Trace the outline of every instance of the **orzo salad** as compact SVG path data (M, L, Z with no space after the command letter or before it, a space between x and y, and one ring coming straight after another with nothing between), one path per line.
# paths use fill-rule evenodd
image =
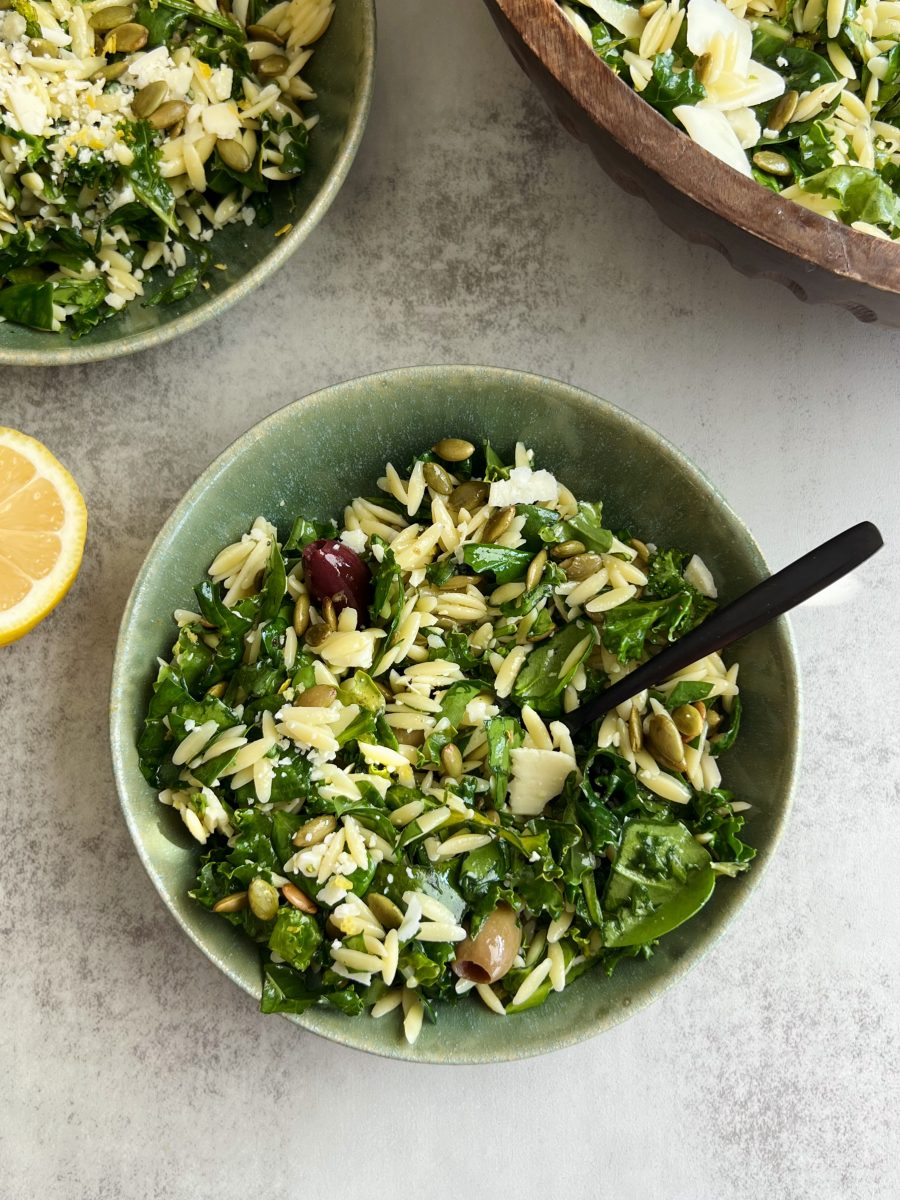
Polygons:
M299 177L305 167L309 131L316 122L303 108L316 95L300 75L335 9L329 0L112 0L0 0L0 319L54 332L64 328L78 337L141 296L146 304L174 303L204 285L207 270L228 267L217 259L214 232L233 222L271 222L270 186ZM158 265L162 286L150 287L150 271Z
M445 438L400 471L388 463L376 497L353 498L338 523L299 516L288 530L259 517L239 541L222 549L197 587L194 610L176 610L177 640L155 683L139 745L143 773L204 849L192 898L257 941L262 959L262 1011L299 1013L315 1003L378 1018L397 1009L409 1043L444 1002L478 1003L500 1017L538 1006L596 964L609 974L623 957L649 957L658 939L693 916L708 900L719 877L744 871L755 852L741 840L744 808L721 784L719 762L740 731L739 668L712 654L651 692L638 695L573 739L564 715L708 616L716 604L713 579L703 560L604 525L601 503L577 498L519 443L511 463L461 438Z
M693 140L740 172L805 207L876 237L900 237L900 3L892 0L655 0L644 3L624 3L619 0L559 0L565 16L599 57L666 118L683 128Z

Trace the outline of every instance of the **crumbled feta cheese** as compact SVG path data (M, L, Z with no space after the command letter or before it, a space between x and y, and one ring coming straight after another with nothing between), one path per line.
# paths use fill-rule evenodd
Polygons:
M508 480L495 480L490 487L489 502L492 506L501 507L522 503L556 502L558 498L559 486L554 476L546 470L534 471L528 467L513 467Z
M345 530L341 533L340 538L341 542L358 554L362 554L366 550L367 540L366 534L360 529L354 530Z

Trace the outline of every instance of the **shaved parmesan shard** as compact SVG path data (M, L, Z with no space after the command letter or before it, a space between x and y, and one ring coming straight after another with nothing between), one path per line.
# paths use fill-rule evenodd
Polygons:
M692 140L724 162L745 175L751 176L751 168L738 138L724 114L714 109L682 105L673 109L674 115L682 124Z
M558 482L552 474L545 470L534 471L527 467L513 467L508 480L495 480L490 487L489 502L491 506L502 507L519 503L556 503L559 491Z
M684 580L703 595L713 599L717 598L717 589L711 572L703 560L695 554L688 563L684 573Z
M582 0L583 5L592 9L604 21L629 38L639 39L646 23L637 10L614 0Z
M6 104L15 121L17 128L27 134L36 136L44 134L47 121L47 109L41 96L30 89L24 82L12 81L7 84L6 95Z
M510 808L515 815L528 816L538 816L550 800L560 794L569 774L577 768L575 758L566 752L521 747L510 751L512 774L509 790Z
M735 74L747 74L752 52L752 31L749 22L740 19L718 0L689 0L687 8L687 47L697 56L708 52L716 38L720 36L727 41L732 39L734 56L731 66Z

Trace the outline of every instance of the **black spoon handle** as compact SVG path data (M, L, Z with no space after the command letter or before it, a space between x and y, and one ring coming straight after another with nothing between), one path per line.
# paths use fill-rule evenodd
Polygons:
M866 521L849 528L774 574L710 617L699 626L669 646L585 705L566 714L562 719L573 733L603 716L606 712L644 690L657 684L693 663L758 629L809 598L858 566L883 546L883 539L875 524Z

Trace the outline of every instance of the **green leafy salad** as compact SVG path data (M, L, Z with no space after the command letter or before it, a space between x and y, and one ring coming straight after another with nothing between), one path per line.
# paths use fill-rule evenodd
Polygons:
M300 75L312 52L308 47L325 32L335 7L330 0L238 0L221 6L211 0L1 0L0 5L0 320L81 336L137 298L150 305L174 303L209 283L203 276L212 268L227 270L209 243L216 230L234 222L267 224L272 220L271 185L297 178L305 169L309 131L316 122L302 107L316 95Z
M872 235L896 239L900 234L900 10L896 3L874 0L654 0L643 4L606 0L559 1L565 16L601 59L658 111L711 153L770 189L814 211Z
M706 618L715 606L715 584L703 560L606 528L600 502L578 500L519 443L512 462L462 439L446 437L400 472L388 463L377 498L354 497L338 522L300 517L281 530L260 516L241 540L222 549L195 590L195 611L177 609L178 639L157 677L138 746L143 774L204 848L192 897L259 943L263 1012L300 1013L315 1003L379 1017L398 1008L410 1043L444 1003L480 1003L500 1016L541 1005L595 965L609 974L623 957L650 957L657 940L690 918L707 902L719 877L744 871L755 852L741 840L744 804L722 787L718 762L740 733L737 669L713 654L650 692L637 695L573 739L564 715Z

